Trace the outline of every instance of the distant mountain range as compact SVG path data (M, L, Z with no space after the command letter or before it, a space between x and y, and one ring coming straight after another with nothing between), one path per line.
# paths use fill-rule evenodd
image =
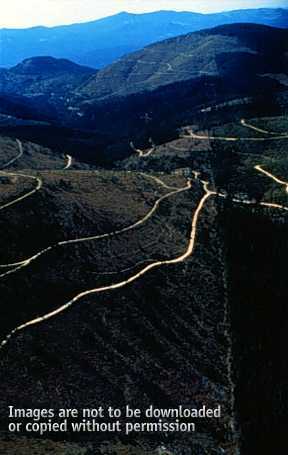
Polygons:
M69 59L79 64L99 68L106 66L124 55L142 48L150 44L187 33L226 24L237 23L255 23L284 28L288 28L288 9L258 9L242 10L213 14L202 14L186 12L162 11L137 15L124 12L110 17L87 23L69 25L50 28L44 27L35 27L28 29L0 29L0 66L9 67L17 64L23 60L35 56L49 56Z
M36 57L27 59L14 67L0 70L0 93L2 101L0 111L4 114L18 117L55 121L59 124L71 124L85 128L98 128L109 131L113 128L119 129L119 122L135 117L135 110L140 112L140 117L149 111L158 112L161 117L167 117L166 113L172 109L173 117L183 110L188 100L191 107L208 103L219 102L239 97L252 96L259 93L271 93L275 90L287 90L288 80L288 65L287 61L288 41L288 30L261 25L245 23L228 25L186 34L148 46L141 50L123 57L118 61L98 71L63 59L56 59L52 57ZM119 112L124 112L128 115L122 116ZM123 131L127 127L120 125Z

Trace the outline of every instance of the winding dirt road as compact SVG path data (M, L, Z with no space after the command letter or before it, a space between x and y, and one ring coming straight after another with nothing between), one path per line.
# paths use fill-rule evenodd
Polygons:
M284 133L275 132L266 130L255 126L247 122L246 121L245 119L241 119L240 124L241 122L241 125L251 129L262 134L264 134L280 136L280 135L286 137L286 134Z
M192 255L194 251L197 233L197 227L200 215L208 199L212 196L218 196L226 198L226 195L208 189L208 182L199 180L203 186L204 193L194 213L192 212L190 237L187 248L183 254L173 259L161 261L160 260L154 261L144 267L138 272L131 275L125 280L116 282L110 285L86 290L78 294L70 300L55 310L48 313L42 316L37 317L13 329L0 344L0 351L12 337L23 330L28 327L34 326L57 316L67 310L79 301L87 296L111 291L122 288L134 282L142 277L151 270L165 266L181 263L185 261ZM59 242L18 263L2 265L1 267L17 267L5 273L0 276L3 277L20 269L27 266L44 254L57 246L79 243L120 234L128 231L142 224L149 219L163 200L174 195L191 189L191 182L189 179L186 186L182 188L175 188L165 184L162 180L157 177L141 174L146 177L149 177L166 188L173 190L158 199L152 208L142 219L127 227L113 232L100 235ZM229 137L201 136L189 130L189 136L184 136L187 137L205 140L210 139L214 140L237 141L243 140L254 141L261 141L274 140L288 138L288 134L279 135L267 138L247 138ZM255 169L280 184L285 186L288 193L288 183L280 179L269 172L263 169L261 165L256 165ZM131 141L130 146L142 157L149 156L153 151L155 147L145 152L135 148ZM288 211L288 207L285 207L278 204L260 202L259 205L274 208L280 208ZM264 130L259 129L248 124L242 119L242 125L262 133L267 134ZM234 199L233 197L232 201L243 204L255 204L255 201ZM28 196L27 194L8 204L11 205ZM66 168L70 167L72 159L68 161ZM37 187L41 187L42 183L39 178ZM199 174L195 172L195 179L198 180ZM29 193L29 195L34 193L37 189ZM24 175L27 177L38 179L37 178Z
M274 209L278 209L286 211L288 211L288 207L280 204L265 202L261 201L263 202L256 203L255 201L246 199L246 200L241 199L233 197L231 200L236 203L238 204L251 205L255 205L253 206L259 205L265 207ZM217 193L217 196L222 198L227 199L228 197L228 195L221 193Z
M15 173L0 171L0 175L8 176L24 177L22 178L32 179L37 182L37 183L36 187L32 190L17 198L12 201L0 206L0 210L6 209L7 208L18 203L31 196L42 188L43 183L41 179L37 177L25 174L19 173Z
M199 135L195 133L190 129L186 130L188 132L188 136L184 136L182 137L204 140L208 140L233 141L264 141L284 139L288 139L288 134L269 131L256 127L249 123L248 124L244 118L240 120L241 125L254 130L260 133L273 135L273 137L263 138L257 137L251 138L219 136L205 136ZM256 165L254 168L265 175L281 185L285 186L286 191L288 194L288 182L280 179L274 175L270 172L263 169L262 165ZM270 208L274 208L283 210L288 211L288 207L277 203L260 202L259 205ZM255 202L250 200L241 200L237 198L231 198L235 202L250 205L255 205ZM226 198L228 196L218 193L218 196Z
M131 140L130 145L130 146L134 152L135 152L140 156L138 157L144 158L150 156L155 150L155 145L154 145L149 149L145 151L142 150L135 147L133 142Z
M161 203L166 199L172 196L185 191L189 190L191 187L191 181L189 180L187 181L187 185L181 188L176 188L166 185L160 178L141 173L145 178L151 178L152 180L168 189L173 189L170 192L162 196L155 202L153 206L145 216L136 222L124 228L108 233L86 237L69 240L58 242L38 252L30 257L18 262L5 264L0 265L0 268L12 268L4 273L0 274L0 279L15 273L20 270L28 266L42 256L57 247L67 245L76 244L89 241L93 241L105 238L110 238L114 236L119 235L123 233L131 230L145 223L155 212Z
M12 164L22 157L23 153L23 146L21 141L17 139L16 140L19 151L18 155L16 156L12 159L2 166L2 170L0 171L0 175L6 176L21 177L34 180L37 184L35 188L32 190L17 198L10 202L4 204L0 206L0 211L18 203L31 196L35 193L41 189L43 183L41 179L37 177L17 172L3 171L3 169L5 169Z
M190 129L187 130L188 135L184 135L181 137L186 138L209 141L209 140L216 141L238 142L244 141L259 142L273 141L283 139L288 139L288 135L287 133L271 137L237 137L221 136L201 135L194 132Z
M23 147L22 142L18 139L16 139L16 141L18 148L19 152L18 155L17 155L5 164L3 165L1 169L4 169L8 167L18 160L18 159L22 157L23 153Z
M28 327L33 326L48 320L64 312L80 300L87 296L100 293L111 291L122 288L134 282L139 279L151 270L164 266L181 263L191 256L194 250L197 231L197 225L200 214L206 202L212 195L216 195L217 193L208 189L207 182L203 182L204 195L201 199L195 211L192 216L191 223L191 229L188 246L185 252L181 255L173 259L162 261L156 261L148 265L138 272L132 275L125 280L117 282L108 286L105 286L84 291L78 294L69 301L54 311L38 317L13 329L0 344L0 348L1 350L14 335ZM191 182L188 188L184 189L186 190L191 188Z
M255 165L255 169L262 173L268 177L281 185L284 185L286 189L287 194L288 192L288 182L284 181L270 173L270 172L263 169L261 165L257 165L256 167Z

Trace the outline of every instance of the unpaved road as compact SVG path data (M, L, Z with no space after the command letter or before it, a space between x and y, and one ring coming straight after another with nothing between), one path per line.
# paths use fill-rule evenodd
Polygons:
M204 195L201 199L195 211L192 215L191 224L191 230L187 248L183 254L173 259L162 261L156 261L148 265L138 272L132 275L125 280L111 284L111 285L86 290L80 293L57 309L42 316L40 316L19 326L12 330L0 344L0 349L2 349L7 343L12 336L28 327L33 326L48 320L64 312L77 302L87 296L91 295L115 290L116 289L122 288L130 284L139 279L151 270L164 266L166 266L183 262L192 255L195 245L197 230L197 225L200 214L206 202L212 195L216 195L216 192L208 190L207 182L203 183ZM190 186L184 189L187 190L191 188L191 183Z

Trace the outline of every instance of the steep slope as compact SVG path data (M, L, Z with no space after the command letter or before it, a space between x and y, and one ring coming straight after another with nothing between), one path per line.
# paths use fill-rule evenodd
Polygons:
M99 68L111 63L123 55L134 51L152 43L172 37L206 28L210 28L219 25L238 22L250 22L264 24L279 27L288 27L288 14L286 9L256 9L236 11L214 14L199 14L187 12L162 11L145 14L139 14L122 13L92 22L51 28L39 27L23 30L4 29L0 30L1 45L0 66L12 66L29 57L41 55L49 55L59 58L67 58L81 64Z
M288 31L255 24L233 24L189 34L168 40L147 47L142 50L124 57L117 62L100 71L85 84L76 93L88 98L101 99L113 96L123 96L148 90L154 90L161 86L167 85L177 82L205 76L228 78L231 82L235 77L239 80L253 78L266 73L274 74L287 73L288 67L287 61L288 37ZM277 57L274 55L277 48Z
M211 199L203 212L197 233L197 252L185 261L156 268L123 288L88 296L72 309L46 322L18 333L0 352L0 363L3 380L1 384L0 415L1 425L6 422L7 403L23 407L34 405L52 407L57 395L59 405L67 407L74 401L73 407L85 408L103 405L108 401L113 406L129 405L144 408L151 404L174 407L181 403L200 407L202 402L215 406L221 403L226 415L219 421L199 422L198 434L172 433L168 441L170 447L185 447L199 452L232 445L233 432L228 429L231 418L231 385L229 376L227 324L225 312L222 251L218 229L215 225L216 213L215 201ZM2 299L1 322L1 342L9 329L58 307L80 291L114 283L128 278L143 268L143 263L180 257L187 249L192 218L203 196L203 188L200 182L193 182L193 189L167 197L146 221L134 228L109 237L55 246L22 269L0 279ZM18 261L60 241L99 235L129 226L148 214L157 200L173 190L151 177L134 172L77 172L73 171L37 172L43 183L42 190L23 203L21 209L2 211L1 225L6 227L7 238L0 238L1 261ZM135 435L136 443L145 446L147 452L160 446L164 437L159 434ZM95 434L91 437L92 453L97 453L100 443L109 440L117 443L115 435L107 433ZM167 185L183 188L187 183L181 175L157 175ZM200 287L199 282L209 284L209 296L205 293L206 286ZM25 372L20 377L15 373L18 369Z
M279 346L287 345L287 290L284 267L287 255L287 152L287 120L284 116L231 122L205 131L186 126L183 137L154 148L151 153L137 149L119 170L53 170L39 171L25 170L42 181L41 189L22 202L1 211L0 268L1 312L0 325L0 364L1 370L0 399L1 453L10 455L12 446L22 453L57 453L102 454L122 453L133 455L239 453L239 436L245 454L275 453L281 430L284 434L281 453L287 453L287 438L280 422L288 418L281 393L287 373L287 364L279 354ZM55 436L56 442L47 441L50 435L27 440L21 433L7 435L7 408L55 407L55 403L64 408L96 408L100 405L145 407L150 406L175 408L180 404L190 407L222 405L223 418L199 421L196 433L138 434L120 440L112 433L70 436L65 433L65 447L60 435ZM7 174L0 178L0 206L31 188L7 166ZM1 166L13 161L15 141L1 139ZM195 228L195 242L191 254L182 261L170 263L171 258L181 258L191 239L191 223ZM80 293L82 297L49 318L42 319ZM150 262L162 261L161 267L152 269L131 281ZM11 334L4 346L1 342L17 325L34 322ZM211 194L200 211L200 202L207 191ZM47 153L44 149L34 151L30 157L37 161L38 152ZM256 164L266 170L266 175L256 169ZM19 170L23 156L18 159ZM238 419L235 426L235 409Z

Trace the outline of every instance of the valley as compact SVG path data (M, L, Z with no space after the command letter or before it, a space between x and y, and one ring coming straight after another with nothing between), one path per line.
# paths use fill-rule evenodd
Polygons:
M179 13L166 11L139 15L124 13L93 22L53 28L38 27L25 30L0 30L7 43L0 72L0 293L0 454L151 455L246 455L286 453L286 386L288 371L282 350L287 342L286 274L288 210L287 45L287 10L283 9L242 10L216 14ZM23 409L50 409L65 408L133 407L138 408L221 408L221 418L197 421L197 432L132 433L128 434L69 432L64 436L53 434L12 434L7 431L7 409L11 406Z

